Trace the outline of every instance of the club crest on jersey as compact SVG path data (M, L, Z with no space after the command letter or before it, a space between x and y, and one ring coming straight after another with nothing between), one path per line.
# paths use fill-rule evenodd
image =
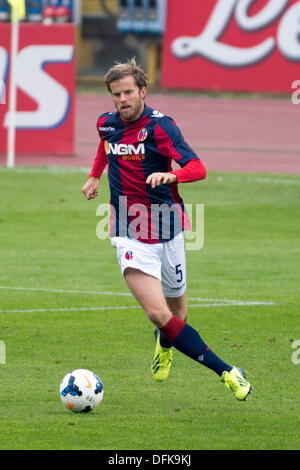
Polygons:
M142 128L139 132L138 135L138 139L139 141L143 141L147 138L148 134L148 132L146 128Z
M126 260L132 260L133 256L133 252L129 250L129 251L126 252L125 255Z

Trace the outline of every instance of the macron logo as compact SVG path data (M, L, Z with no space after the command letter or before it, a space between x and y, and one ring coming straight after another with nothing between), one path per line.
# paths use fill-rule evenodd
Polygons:
M151 117L154 118L160 118L164 116L165 115L160 112L156 110L153 110Z
M110 126L106 127L98 127L98 130L101 131L114 132L115 130L115 128Z

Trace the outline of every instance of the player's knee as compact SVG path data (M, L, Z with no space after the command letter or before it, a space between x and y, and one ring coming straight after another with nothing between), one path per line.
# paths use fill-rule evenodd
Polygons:
M152 308L147 309L145 312L150 321L155 324L156 327L159 328L163 327L167 322L171 319L172 315L170 311L159 308L152 307Z

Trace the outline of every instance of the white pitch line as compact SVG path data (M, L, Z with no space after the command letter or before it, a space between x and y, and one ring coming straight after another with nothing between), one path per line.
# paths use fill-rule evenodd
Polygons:
M83 307L79 308L73 307L60 308L40 309L8 310L0 310L0 313L35 313L56 312L79 311L87 311L108 310L113 310L132 309L141 308L138 306L111 306L105 307L101 306L103 307Z
M232 303L228 302L230 301L224 303L220 301L216 301L218 302L213 302L206 304L205 303L199 304L190 304L189 303L188 308L201 307L211 307L230 306L232 307L237 306L266 306L277 305L276 303L272 302L251 301L232 301Z
M14 168L14 172L21 173L46 173L44 172L53 173L90 173L90 167L82 166L54 166L18 166ZM296 179L288 178L289 177L278 178L275 174L268 176L254 176L245 174L229 175L226 174L222 175L214 175L213 173L207 177L211 178L216 177L220 182L222 179L227 180L231 179L240 180L246 180L250 182L254 181L256 182L269 183L300 184L300 180L295 178ZM0 170L7 170L0 166Z
M229 181L229 180L234 181L242 181L258 183L283 184L290 184L299 185L300 183L300 179L279 178L273 177L275 178L267 177L252 177L246 176L242 177L238 176L231 176L223 175L221 176L216 176L216 178L218 182ZM216 175L212 175L213 178Z
M81 166L57 166L53 165L54 166L17 166L12 170L16 173L24 174L29 173L52 173L56 174L65 173L87 173L91 172L89 167ZM4 167L0 167L0 171L4 171L7 169Z
M78 290L56 289L38 288L20 287L4 286L0 286L0 289L7 290L31 291L36 292L61 293L77 294L88 295L96 295L119 296L132 296L131 293L118 292L110 291L84 291ZM237 300L221 299L217 299L197 297L189 297L188 300L194 301L207 302L211 302L226 305L226 304L231 305L277 305L273 302L257 301L245 301Z
M191 297L187 300L202 302L200 303L188 305L188 308L218 307L225 306L258 306L277 305L273 302L259 301L245 301L239 300L217 299L195 297ZM4 286L0 286L0 289L8 290L42 292L57 293L65 293L86 295L97 295L120 296L131 296L131 293L127 293L107 291L83 291L77 290L57 289L37 288ZM74 307L62 308L40 309L8 310L0 310L0 313L36 313L49 312L78 311L117 310L139 308L139 306L102 306L100 307L86 307L78 308Z
M219 182L231 180L242 181L254 182L258 183L285 184L291 184L300 185L300 179L283 178L279 178L275 176L266 177L260 176L262 177L250 176L243 174L234 176L232 175L218 175L210 174L206 179L212 178L216 178ZM55 174L66 173L90 173L90 167L80 166L76 167L76 166L54 166L18 166L13 169L14 172L23 174L24 173L51 173ZM6 171L6 167L0 166L0 171ZM107 173L106 169L104 173Z
M217 306L220 302L224 305L255 305L253 306L260 305L276 305L276 303L272 301L246 301L236 300L216 299L205 298L195 297L190 297L189 300L201 301L206 302L214 302Z
M90 307L79 307L81 308L73 307L60 308L40 309L27 309L19 310L21 309L11 310L0 310L0 314L17 313L37 313L58 312L79 311L77 312L88 311L92 311L115 310L124 310L142 308L138 305L133 306L112 306ZM275 305L274 303L254 302L246 302L240 301L232 304L219 302L215 303L189 304L187 305L188 309L193 308L213 307L228 306L245 306L252 305L250 306L271 305Z
M38 288L18 287L4 286L0 286L0 289L7 290L31 291L36 292L62 293L79 294L95 295L124 296L129 296L133 295L131 293L127 293L108 291L84 291L78 290L56 289Z

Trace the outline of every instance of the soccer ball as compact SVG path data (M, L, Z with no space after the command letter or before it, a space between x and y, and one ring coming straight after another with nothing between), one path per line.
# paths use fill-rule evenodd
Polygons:
M77 369L70 372L62 379L59 389L61 401L70 410L78 413L82 412L86 413L91 411L97 407L102 401L104 393L103 385L99 377L89 370L83 369Z

